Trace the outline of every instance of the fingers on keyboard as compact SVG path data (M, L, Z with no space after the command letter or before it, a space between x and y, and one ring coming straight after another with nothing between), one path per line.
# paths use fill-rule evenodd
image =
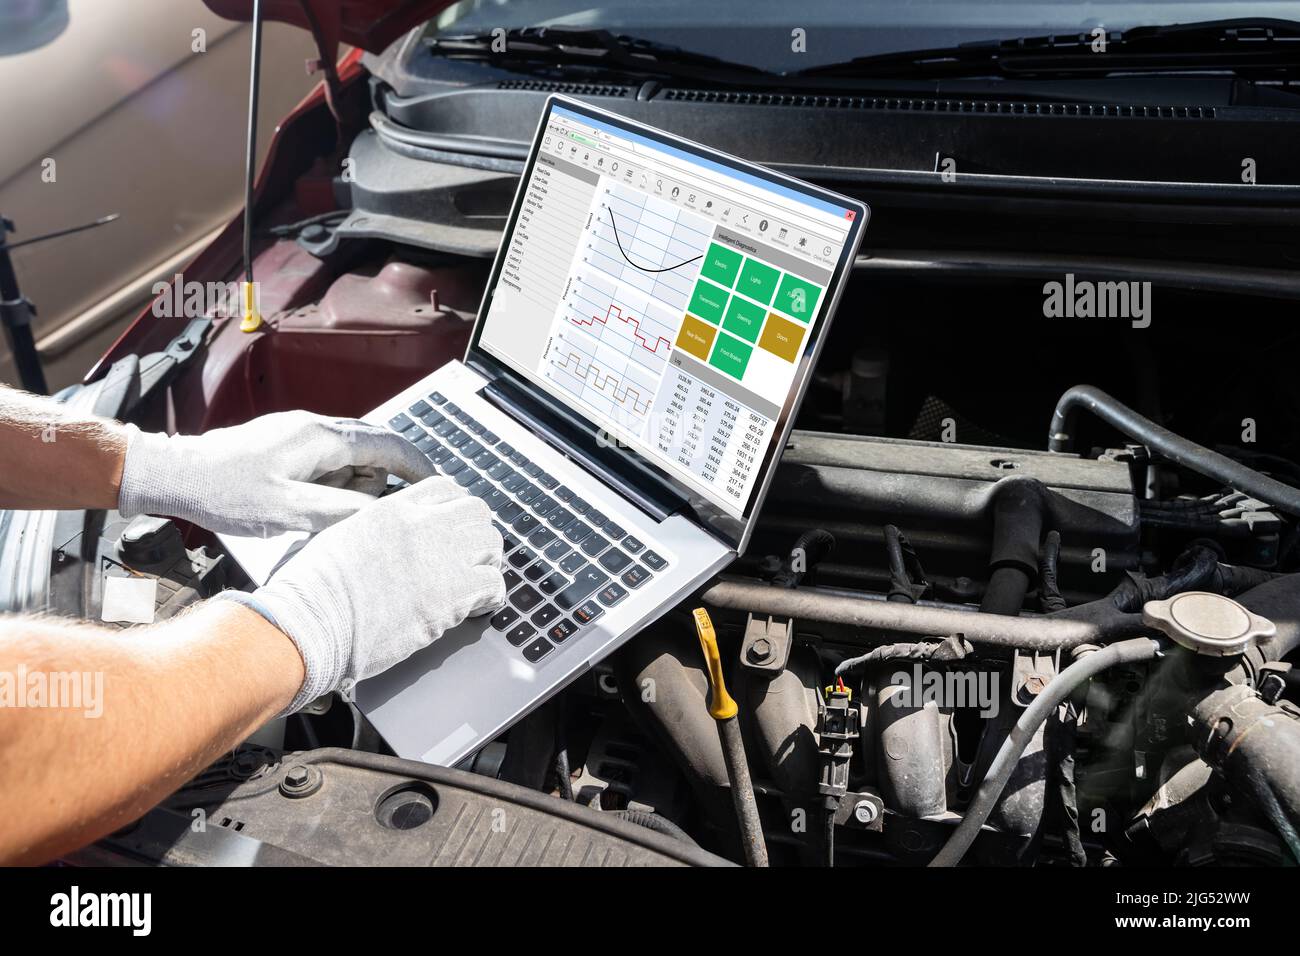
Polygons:
M530 663L537 664L667 567L669 562L639 538L631 535L579 492L567 486L436 390L389 419L388 427L408 440L453 484L485 502L503 539L505 604L489 616L489 624Z

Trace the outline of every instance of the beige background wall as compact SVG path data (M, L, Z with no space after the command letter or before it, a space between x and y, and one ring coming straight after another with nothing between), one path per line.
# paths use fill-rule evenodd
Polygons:
M0 58L0 213L18 224L13 241L86 222L115 211L123 218L96 230L14 251L13 256L23 292L39 308L36 331L52 391L78 380L148 298L148 288L157 276L175 272L176 261L237 213L242 204L251 27L215 18L199 0L69 0L69 27L56 41L38 50ZM316 47L307 32L271 22L265 28L259 142L262 156L277 123L317 82L304 70ZM17 383L7 344L0 336L0 382ZM42 160L56 159L57 182L42 182ZM193 30L205 29L207 53L192 52Z

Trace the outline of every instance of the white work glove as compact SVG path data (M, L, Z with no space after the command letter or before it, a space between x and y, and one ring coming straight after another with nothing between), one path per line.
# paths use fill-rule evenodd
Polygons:
M384 491L388 473L412 483L437 473L431 464L412 444L390 430L353 420L329 418L302 411L269 414L241 425L190 436L145 433L130 425L117 509L126 517L148 514L182 518L214 532L263 537L290 531L319 531L359 510Z
M296 644L307 671L303 685L285 713L292 713L316 698L383 671L426 646L467 617L497 611L506 600L502 573L503 543L486 504L447 478L431 478L384 498L320 533L292 558L266 584L251 595L227 590L218 597L236 600L263 614Z

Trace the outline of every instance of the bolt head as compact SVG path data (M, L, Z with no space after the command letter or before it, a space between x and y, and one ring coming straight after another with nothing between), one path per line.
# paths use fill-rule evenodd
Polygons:
M875 821L878 815L876 806L871 801L865 800L861 800L854 807L853 814L856 821L864 825L868 825Z
M750 644L749 655L751 661L757 662L761 662L771 659L773 652L772 642L766 638L758 638Z
M292 787L303 787L310 781L310 775L308 769L304 766L295 766L288 769L285 776L285 783Z

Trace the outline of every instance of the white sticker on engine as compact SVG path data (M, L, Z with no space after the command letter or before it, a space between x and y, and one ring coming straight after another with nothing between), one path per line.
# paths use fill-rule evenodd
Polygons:
M104 579L101 621L108 623L154 624L157 598L157 579L150 577L131 577L109 576Z

